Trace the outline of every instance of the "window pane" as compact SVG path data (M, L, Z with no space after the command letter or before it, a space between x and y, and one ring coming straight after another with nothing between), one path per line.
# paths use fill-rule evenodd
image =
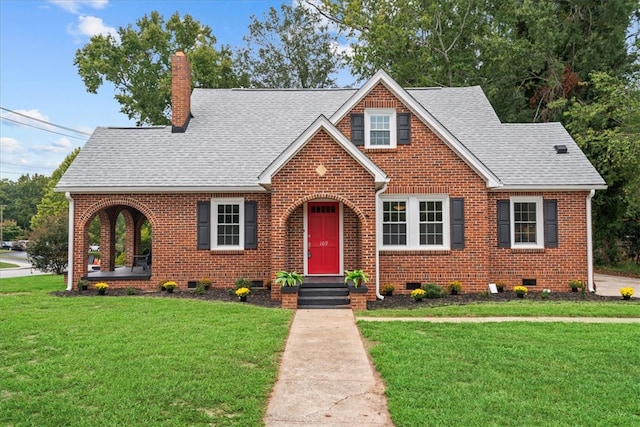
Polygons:
M240 220L240 208L239 204L220 204L218 207L218 212L217 219L218 217L217 234L217 244L220 246L239 246Z
M420 245L443 245L443 232L444 228L443 223L443 201L421 201L419 205L420 207L420 228L419 226L420 234Z
M514 237L515 243L537 243L537 235L536 202L514 202Z
M370 116L370 145L375 146L381 146L390 145L390 116L386 115L379 116Z
M406 202L402 201L394 201L390 202L383 202L383 245L406 245L407 236L406 235Z

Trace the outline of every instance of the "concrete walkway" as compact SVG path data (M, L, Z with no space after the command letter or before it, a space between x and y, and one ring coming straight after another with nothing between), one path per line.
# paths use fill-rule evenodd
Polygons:
M632 287L635 292L632 298L640 298L640 278L636 278L608 275L596 273L594 275L594 280L596 287L596 294L604 296L620 296L619 289L623 287Z
M368 358L351 310L300 310L296 312L281 362L277 381L272 392L264 420L267 427L326 426L343 427L393 427L388 413L384 388Z

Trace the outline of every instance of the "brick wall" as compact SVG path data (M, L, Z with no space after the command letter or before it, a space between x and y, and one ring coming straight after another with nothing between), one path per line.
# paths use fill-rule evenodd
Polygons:
M241 251L219 251L197 250L196 206L198 201L211 201L212 194L203 193L198 194L170 194L74 195L75 213L74 257L73 276L74 284L86 271L88 243L87 227L97 213L101 219L101 268L105 271L112 269L113 263L109 256L109 247L114 248L115 242L109 229L109 224L115 224L115 219L120 211L130 209L138 211L148 219L152 228L152 246L153 262L152 275L149 280L123 281L107 281L111 286L120 287L132 286L148 290L155 289L161 279L175 280L180 288L187 288L187 282L206 277L212 278L212 287L233 287L236 279L242 277L252 280L270 281L270 196L266 194L221 194L213 197L240 197L258 202L258 249Z
M540 291L546 288L556 291L569 291L568 283L573 279L587 280L586 214L586 199L589 192L546 192L544 193L490 193L488 202L489 224L488 237L489 245L490 274L491 280L505 282L508 289L522 284L522 279L537 279L536 287L531 290ZM545 199L556 199L558 208L558 247L541 249L514 249L497 247L497 200L507 200L510 196L541 196Z

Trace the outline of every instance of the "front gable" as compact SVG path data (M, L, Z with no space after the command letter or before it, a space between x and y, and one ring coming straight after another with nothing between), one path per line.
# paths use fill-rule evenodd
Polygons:
M354 141L353 115L366 114L368 109L378 110L395 109L397 120L393 131L398 130L395 143L391 147L409 143L411 138L411 131L406 129L406 123L402 123L401 120L411 120L407 113L411 113L423 123L478 175L485 181L487 187L494 188L501 186L499 179L465 146L443 125L404 89L381 69L370 79L339 109L330 117L330 121ZM361 143L356 136L355 144L367 146L366 141ZM363 126L367 124L365 120Z
M272 178L315 137L319 132L323 132L328 136L345 152L370 175L371 175L377 188L382 187L388 180L384 171L378 167L375 163L356 148L326 117L321 115L301 135L280 154L258 178L259 184L268 189L271 189ZM321 164L312 166L315 168L319 168L317 172L319 176L323 175Z

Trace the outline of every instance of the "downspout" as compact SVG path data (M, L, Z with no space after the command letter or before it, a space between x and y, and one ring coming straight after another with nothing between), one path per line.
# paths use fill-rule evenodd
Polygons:
M592 221L591 202L593 197L595 193L595 189L591 189L589 194L586 199L586 220L587 256L588 278L588 288L589 292L595 292L593 273L593 253L592 230Z
M388 182L385 182L384 186L380 190L376 191L375 200L376 205L375 208L375 228L376 244L375 257L376 271L375 275L376 285L376 298L383 301L384 297L380 293L380 266L379 268L380 258L379 254L380 250L380 235L378 227L378 219L380 216L380 195L387 190Z
M66 290L71 292L73 285L73 260L74 244L73 246L74 238L74 201L69 192L65 192L65 196L69 203L69 222L68 229L69 227L68 246L68 264L67 268L68 272L67 277L67 286Z

